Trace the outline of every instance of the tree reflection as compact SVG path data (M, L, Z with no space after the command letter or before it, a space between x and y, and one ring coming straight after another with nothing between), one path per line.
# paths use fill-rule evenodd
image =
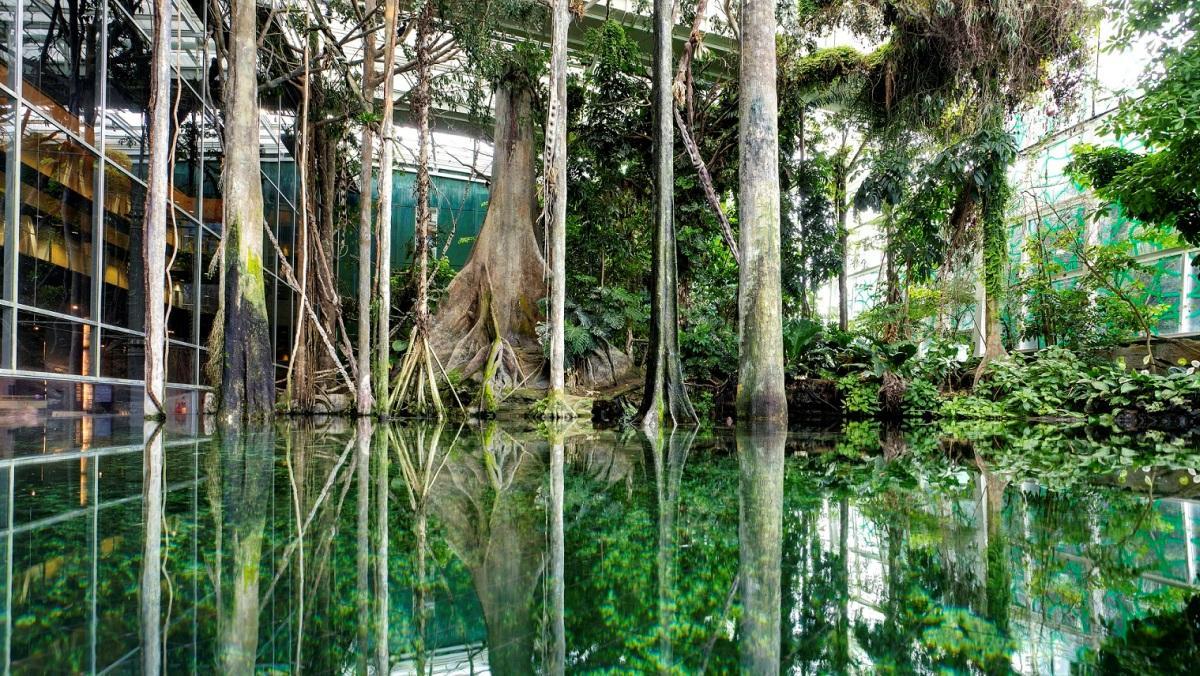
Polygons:
M259 581L267 507L270 495L274 457L274 430L269 427L244 427L228 425L219 428L213 453L217 461L210 464L210 486L217 486L217 504L213 504L213 515L217 525L217 623L217 670L226 674L250 674L255 670L259 631ZM227 555L223 549L227 540L229 551Z
M538 498L546 470L544 454L536 453L491 422L481 432L477 447L461 446L451 452L435 483L431 504L449 546L470 573L487 627L490 669L497 674L526 674L532 669L537 632L531 607L543 566L543 511Z
M780 669L781 603L781 570L784 467L784 450L787 436L785 426L756 424L738 429L736 441L739 463L739 574L742 603L742 615L739 629L740 661L742 672L762 674L778 673Z

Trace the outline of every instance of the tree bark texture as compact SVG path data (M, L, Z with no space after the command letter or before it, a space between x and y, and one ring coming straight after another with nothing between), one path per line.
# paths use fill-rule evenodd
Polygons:
M226 417L251 419L269 417L274 407L274 372L265 299L263 260L264 207L260 174L259 117L257 89L256 4L250 0L232 0L228 78L225 91L224 238L224 263L225 273L223 370L221 388L221 410Z
M378 243L379 251L377 276L379 287L379 302L376 344L375 383L375 399L381 409L385 409L389 400L389 382L391 334L390 318L391 314L391 255L393 163L393 135L395 51L397 38L397 0L385 0L384 21L384 64L382 93L383 105L380 134L381 138L379 188L379 208L377 218Z
M146 415L163 416L165 395L165 355L166 335L164 314L166 274L166 222L170 206L168 201L170 137L171 40L171 6L166 0L155 0L153 7L152 49L149 112L149 156L145 210L145 234L142 240L143 271L142 281L145 290L144 321L146 347L144 354L145 385L143 410Z
M546 296L545 264L534 229L537 210L532 93L527 82L509 79L499 82L496 91L493 167L487 214L467 262L452 281L431 322L430 341L444 367L464 379L478 377L482 384L480 409L494 410L498 393L505 387L514 387L534 375L544 362L535 327L543 317L538 302Z
M673 0L654 0L654 49L653 70L654 216L655 222L652 272L650 341L648 347L645 388L639 416L645 429L653 430L666 423L673 427L679 424L696 424L698 420L687 394L678 345L677 294L678 285L674 217L674 103L671 90L673 57L672 46Z
M359 415L369 415L374 405L371 383L372 360L371 345L372 213L372 194L373 132L370 122L363 124L361 140L358 257L358 300L357 339L358 367L356 389L356 410ZM364 52L362 94L367 101L373 101L375 79L374 74L375 54L374 31L368 31L364 37ZM364 11L368 14L374 13L376 6L375 0L366 0Z
M763 0L746 0L742 3L739 120L739 191L741 264L739 268L739 374L735 409L740 419L757 419L786 420L783 360L777 115L775 22L774 3Z
M549 375L550 380L546 411L547 417L572 417L569 407L562 403L565 392L565 306L566 200L567 196L566 173L566 135L567 113L566 87L567 73L567 36L569 20L568 0L551 0L551 46L548 114L546 126L544 159L545 213L548 231L546 242L550 267L550 292L549 315L550 328Z

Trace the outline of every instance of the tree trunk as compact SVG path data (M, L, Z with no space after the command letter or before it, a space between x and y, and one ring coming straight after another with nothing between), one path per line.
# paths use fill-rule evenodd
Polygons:
M741 265L739 269L739 372L736 407L739 418L746 420L757 419L786 420L787 415L784 388L780 254L780 236L775 28L774 3L763 0L744 0L742 7L739 120L739 152L740 168L739 189Z
M496 86L493 165L487 214L467 263L453 279L431 323L430 342L444 367L464 379L479 376L482 386L477 408L494 412L502 388L517 386L541 367L543 356L535 328L541 319L539 301L546 296L545 265L534 230L536 182L532 93L528 82L517 77L504 78Z
M848 331L848 308L849 298L848 279L849 273L848 266L850 261L848 248L847 209L845 195L847 189L845 174L839 170L836 178L837 182L835 208L837 212L839 247L841 263L838 275L838 326L841 331Z
M360 164L360 186L358 257L358 298L357 343L358 363L356 401L356 410L359 415L368 415L374 406L371 384L371 303L372 197L373 132L370 122L365 122L362 130ZM371 103L374 96L374 66L375 62L374 31L369 31L365 34L363 51L364 55L362 91L364 99ZM364 12L371 15L375 10L376 4L374 0L366 0Z
M382 89L383 105L381 128L378 225L379 267L377 275L379 287L379 297L375 374L375 397L381 413L386 413L389 396L389 384L391 331L390 324L391 302L391 253L393 162L393 101L398 0L385 0L384 22L385 28L383 85Z
M228 77L225 90L224 239L224 266L225 272L221 411L228 418L266 418L274 412L274 379L265 296L263 257L264 208L260 173L259 118L257 87L256 4L249 0L234 0L232 4Z
M546 418L572 418L575 414L565 403L565 259L567 178L566 173L566 136L567 114L566 86L567 72L567 37L569 18L568 0L551 0L551 43L549 100L545 133L544 169L545 201L545 214L548 227L547 248L550 267L550 297L549 310L550 332L549 371L550 381L545 410Z
M416 289L414 305L414 322L406 354L397 378L396 405L419 414L433 411L440 419L444 412L439 390L441 366L429 342L428 274L429 240L433 228L429 203L430 194L431 98L430 87L432 60L432 3L428 2L423 5L417 20L416 44L417 78L412 100L417 119L419 146L416 185L416 226L414 232L414 246L416 273Z
M652 271L650 342L648 347L645 390L638 416L646 429L652 433L663 423L669 422L671 427L681 424L696 424L698 419L688 397L678 347L677 290L678 286L673 202L674 180L674 146L673 101L671 92L673 0L655 0L654 17L653 99L655 196L654 201L655 226Z
M149 152L143 246L144 274L142 280L145 291L145 340L144 363L145 383L143 411L148 416L164 416L165 384L165 332L166 220L170 206L168 201L170 136L171 10L167 0L155 0L153 8L153 45L151 63Z
M1007 239L1007 226L1003 217L1007 200L1000 196L998 205L996 195L984 195L981 216L983 235L982 257L985 300L984 305L984 353L973 378L977 384L990 362L1007 354L1003 344L1001 314L1006 274L1008 250Z

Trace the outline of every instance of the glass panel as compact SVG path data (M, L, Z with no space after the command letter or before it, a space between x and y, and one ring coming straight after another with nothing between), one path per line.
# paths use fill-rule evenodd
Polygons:
M100 346L100 376L105 377L138 380L144 379L144 337L105 329L102 334Z
M9 148L12 143L12 125L14 121L13 110L13 100L4 93L0 91L0 118L3 122L0 126L0 215L0 275L3 274L5 260L4 251L4 243L8 225L8 212L6 204L7 177L11 171L17 170L15 166L10 166L10 162L17 162L15 155L10 157ZM7 25L3 15L0 15L0 30L7 31ZM7 9L7 5L0 5L0 8Z
M76 412L142 414L143 388L122 385L86 384L53 380L41 380L24 377L0 377L0 405L6 412L15 411L44 414L61 411Z
M292 347L293 300L294 294L292 288L282 281L278 281L277 304L277 319L274 325L275 335L275 348L276 362L286 364L289 360Z
M144 322L145 300L142 254L142 233L146 190L142 184L106 163L105 188L105 268L101 319L106 323L141 331Z
M279 193L271 182L264 177L262 181L264 204L264 227L270 228L272 234L278 233L277 227L280 208L280 198ZM264 253L265 269L271 272L275 272L277 259L276 251L269 234L264 233L263 243ZM280 241L281 247L284 242Z
M272 347L274 344L274 335L273 328L276 324L276 281L273 275L268 274L264 275L265 285L265 301L267 312L268 326L272 336Z
M93 327L79 322L27 312L18 312L17 339L17 368L21 369L75 375L90 375L90 361L89 350Z
M146 154L146 112L149 106L149 94L151 51L145 34L137 23L148 28L152 22L150 2L135 0L110 0L107 21L107 55L105 129L105 153L107 157L144 180L144 163L140 161Z
M195 324L195 271L196 241L198 226L194 221L180 214L177 218L174 228L170 222L167 227L167 261L170 265L170 282L166 289L166 301L171 304L171 310L168 320L167 330L169 339L190 343L194 342L193 328ZM181 243L177 251L173 246L176 228Z
M168 350L166 370L167 381L171 383L184 384L195 384L195 369L196 349L179 345L172 342Z
M201 285L199 291L199 311L200 345L206 345L215 319L219 304L219 271L214 264L216 254L220 241L218 237L205 229L203 233L201 247Z
M202 222L216 232L222 232L222 209L220 180L222 149L220 132L215 118L206 113L203 118L203 125L199 131L203 152L203 161L201 174L202 188L204 198L200 215Z
M1180 318L1182 287L1183 255L1173 255L1156 260L1150 266L1150 276L1147 282L1147 304L1167 306L1164 315L1160 318L1157 329L1159 333L1174 333L1180 331Z
M1190 290L1187 301L1187 326L1186 330L1194 332L1200 332L1200 263L1200 251L1194 250L1184 254L1190 259Z
M10 85L15 78L15 74L10 67L13 63L14 55L12 40L12 35L14 28L17 4L19 0L0 0L0 66L4 70L0 77L0 81Z
M30 105L89 143L95 145L98 112L96 95L102 76L97 67L97 50L104 4L98 0L81 0L77 2L50 2L46 0L27 0L24 5L22 38L23 46L23 95Z
M25 117L21 143L21 198L19 242L20 263L18 298L20 302L61 313L85 317L90 315L92 279L92 217L96 155L35 114ZM106 208L116 208L111 197L105 203Z

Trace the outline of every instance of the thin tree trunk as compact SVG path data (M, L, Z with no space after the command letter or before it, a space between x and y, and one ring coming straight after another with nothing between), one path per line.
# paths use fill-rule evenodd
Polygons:
M651 318L645 389L639 416L644 427L652 434L661 424L670 422L670 426L698 423L698 419L688 397L678 347L677 292L677 269L673 203L674 180L674 115L671 87L673 0L655 0L654 17L653 105L655 190L654 209L655 224L651 298Z
M551 48L548 116L545 133L546 141L544 156L545 213L548 230L546 243L550 268L550 300L549 307L550 339L549 370L550 380L545 412L546 418L570 418L575 416L565 402L565 291L566 211L566 135L567 113L566 87L567 69L567 37L569 18L568 0L551 0Z
M297 232L297 274L299 281L300 298L295 320L295 333L287 369L286 386L288 406L295 410L308 412L312 410L313 398L311 370L313 365L311 340L312 332L306 308L315 300L310 294L309 272L311 267L309 246L311 217L309 183L312 174L310 170L311 146L311 128L309 124L309 110L311 95L311 73L308 67L310 51L310 38L306 36L304 51L305 68L302 89L302 101L300 115L300 133L296 143L298 151L298 180L300 191L300 217Z
M153 7L153 45L151 58L149 156L145 210L145 231L142 254L144 262L145 318L146 347L144 353L145 388L143 410L148 417L165 415L165 350L166 338L164 308L165 304L166 252L166 220L170 206L168 202L170 135L170 69L171 7L167 0L155 0Z
M847 216L848 211L844 197L846 190L846 176L838 169L837 182L837 199L835 205L837 212L839 247L841 262L838 277L838 326L841 331L848 331L848 288L849 262Z
M377 275L379 290L378 326L376 351L375 396L381 413L385 413L389 399L389 383L391 332L390 323L391 301L391 240L393 165L393 100L397 22L397 0L385 0L385 36L383 84L382 92L383 102L381 133L378 224L379 268Z
M369 121L362 126L361 152L358 257L358 299L357 344L358 360L356 410L359 415L368 415L374 406L371 384L372 359L371 352L371 274L372 224L371 211L372 193L373 132ZM374 31L368 31L364 38L364 51L362 95L368 102L373 101L375 81L374 73L375 55ZM366 0L364 11L369 14L375 11L375 0Z
M270 347L263 267L263 197L260 177L259 116L257 89L256 7L252 0L233 0L231 7L229 66L225 92L224 237L224 258L225 280L221 410L227 418L264 418L272 415L274 403L274 372Z
M741 265L739 269L739 375L736 406L738 417L745 420L764 419L784 421L787 415L784 387L780 253L780 237L775 22L774 3L763 0L744 0L742 5L739 122L739 189Z
M430 199L431 93L432 42L431 37L433 10L433 4L427 1L417 18L416 43L417 79L412 101L417 117L419 147L416 186L416 225L414 233L416 276L416 289L414 307L414 322L406 354L397 377L397 389L389 408L396 405L419 414L432 412L440 419L445 411L439 391L439 381L449 381L430 343L430 317L428 305L428 280L429 236L432 231Z

